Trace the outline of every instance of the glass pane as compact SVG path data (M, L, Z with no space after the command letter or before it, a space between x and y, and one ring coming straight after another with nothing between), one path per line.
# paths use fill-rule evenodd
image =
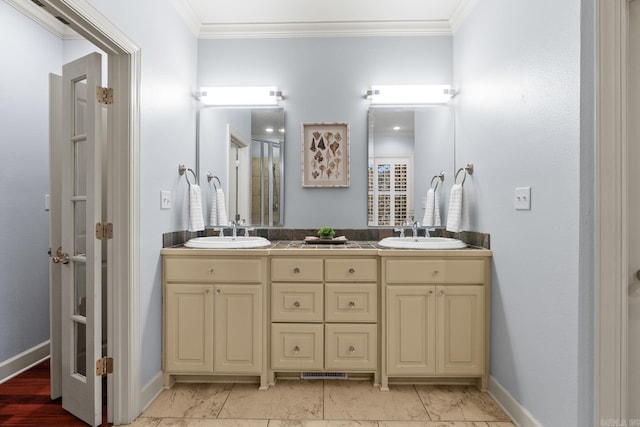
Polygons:
M87 233L86 220L86 201L74 201L74 232L75 248L74 255L82 255L86 254L86 237Z
M396 225L402 224L407 217L408 219L407 204L407 195L396 195L394 198L394 219Z
M83 262L74 262L74 315L86 316L86 286L87 282L86 271L86 264Z
M372 192L373 190L373 173L374 171L373 166L374 165L370 164L368 166L368 192Z
M369 194L368 197L367 209L368 225L375 225L374 222L374 213L373 202L374 198L372 194Z
M86 325L78 322L74 322L74 358L75 366L74 372L85 377L87 373L86 348Z
M74 108L74 123L73 127L74 131L74 135L80 135L85 133L85 123L87 111L86 107L87 91L87 83L86 79L75 81L74 88L75 99Z
M74 143L74 196L86 196L86 184L87 180L86 159L86 154L85 149L86 145L86 141L79 141Z
M394 187L395 191L402 192L407 191L407 164L395 164L394 167Z
M378 165L378 191L390 191L391 186L390 164Z
M378 198L378 225L391 225L391 212L390 195L380 195Z

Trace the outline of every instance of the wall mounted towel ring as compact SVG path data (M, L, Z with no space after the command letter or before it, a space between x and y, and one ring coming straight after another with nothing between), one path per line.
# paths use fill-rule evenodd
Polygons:
M468 163L465 167L459 168L456 172L454 178L454 184L457 184L457 179L459 174L464 171L464 175L461 184L463 186L466 179L467 174L472 175L474 170L473 164L472 163Z
M207 173L207 178L208 182L212 182L213 185L215 190L217 190L219 185L221 188L221 182L219 178L210 172ZM218 185L217 187L216 184L216 183L211 181L214 179L217 181Z
M432 178L430 185L431 189L436 190L438 186L440 181L444 182L444 175L445 177L444 171L441 171L438 175L434 175ZM436 180L435 185L434 187L434 180Z
M190 168L187 168L184 164L180 164L178 169L179 173L180 176L185 175L185 177L190 187L192 184L189 180L188 174L185 173L190 171L193 176L195 185L196 184L198 184L198 180L196 175L194 171Z

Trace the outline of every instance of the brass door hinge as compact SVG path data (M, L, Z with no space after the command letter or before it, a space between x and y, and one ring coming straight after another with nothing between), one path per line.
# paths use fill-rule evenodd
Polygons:
M101 240L107 240L112 238L113 236L113 224L111 223L97 223L95 229L95 231L96 239Z
M96 360L96 376L105 376L113 373L113 358L107 357L103 357L103 358Z
M112 88L108 88L97 86L96 89L96 95L98 103L109 105L113 103L113 90Z

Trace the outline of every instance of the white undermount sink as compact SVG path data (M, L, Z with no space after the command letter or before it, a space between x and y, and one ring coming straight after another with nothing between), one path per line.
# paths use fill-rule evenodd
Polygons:
M463 241L457 239L440 237L388 237L379 241L378 245L385 248L408 249L460 249L468 247Z
M231 249L254 248L260 248L268 246L272 243L263 237L255 236L236 236L238 237L226 236L222 237L216 236L209 236L207 237L203 237L193 238L186 242L184 246L189 248L210 249Z

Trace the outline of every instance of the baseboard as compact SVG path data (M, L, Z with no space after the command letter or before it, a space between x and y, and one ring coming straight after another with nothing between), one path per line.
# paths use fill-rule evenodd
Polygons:
M164 389L162 372L159 372L156 376L143 387L141 391L140 402L141 405L140 414L142 414Z
M50 356L50 340L47 340L1 363L0 364L0 384L5 382L36 365Z
M543 425L533 417L531 413L516 400L493 376L489 376L488 392L507 414L518 427L543 427Z

